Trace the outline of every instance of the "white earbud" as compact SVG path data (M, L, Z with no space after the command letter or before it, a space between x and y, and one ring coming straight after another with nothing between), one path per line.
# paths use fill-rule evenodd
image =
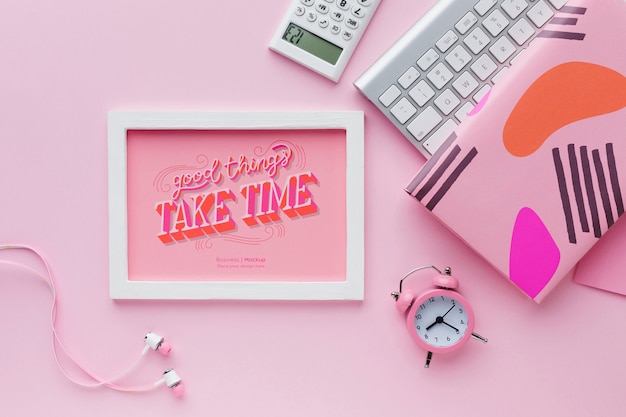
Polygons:
M166 342L164 338L155 333L149 332L144 338L144 342L146 343L146 347L144 349L143 354L145 354L150 347L153 350L157 351L163 355L168 355L172 349L172 346Z
M170 369L165 371L163 375L163 380L168 388L172 389L172 393L177 397L182 396L185 390L182 380L174 369Z

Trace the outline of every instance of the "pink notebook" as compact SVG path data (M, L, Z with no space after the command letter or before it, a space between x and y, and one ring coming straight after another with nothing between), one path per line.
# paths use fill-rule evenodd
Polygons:
M493 89L478 113L468 119L446 143L423 167L407 187L407 191L529 297L539 303L624 213L624 198L622 189L626 191L626 55L626 3L622 0L571 0L544 27L537 40L515 63L506 75Z

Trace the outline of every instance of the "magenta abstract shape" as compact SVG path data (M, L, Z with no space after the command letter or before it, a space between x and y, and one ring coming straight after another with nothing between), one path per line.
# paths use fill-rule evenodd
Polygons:
M478 113L483 109L487 102L490 96L491 92L491 89L477 104L468 114L468 116L472 116Z
M558 247L540 217L530 208L524 207L518 213L513 230L510 251L510 278L518 287L533 299L539 294L552 278L560 262L560 252Z

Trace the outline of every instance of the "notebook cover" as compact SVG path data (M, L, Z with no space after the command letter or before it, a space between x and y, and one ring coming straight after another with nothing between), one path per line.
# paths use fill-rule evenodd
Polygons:
M622 189L626 187L626 56L621 49L626 43L626 3L622 0L570 0L543 29L534 43L515 63L506 75L493 89L479 112L462 124L457 131L421 169L405 190L415 198L534 301L540 302L576 264L624 212Z

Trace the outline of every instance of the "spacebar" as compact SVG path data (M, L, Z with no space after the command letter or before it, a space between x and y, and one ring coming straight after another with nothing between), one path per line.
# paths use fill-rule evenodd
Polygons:
M454 132L458 125L453 120L449 119L436 131L430 136L430 138L423 143L424 148L432 155L450 136Z

